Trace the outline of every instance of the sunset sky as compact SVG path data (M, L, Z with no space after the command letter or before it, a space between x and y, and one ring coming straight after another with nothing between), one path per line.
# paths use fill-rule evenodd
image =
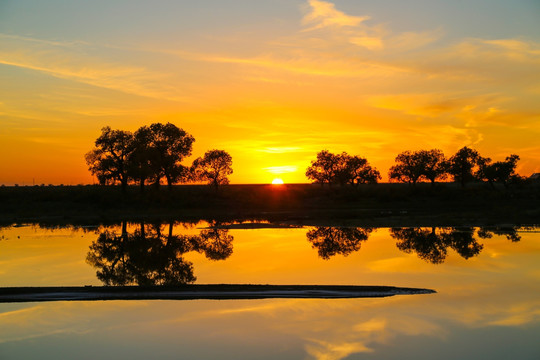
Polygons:
M1 0L0 11L0 184L68 184L93 183L83 157L105 126L131 131L154 122L171 122L196 137L192 156L186 160L186 165L209 149L224 149L233 156L232 183L270 183L276 176L287 182L307 182L304 171L319 150L344 151L367 158L384 176L400 151L439 148L448 156L467 145L498 161L513 153L520 155L518 173L527 176L540 170L540 0L474 0L464 1L430 0L337 0L331 1L313 0L204 0L198 1L148 0Z

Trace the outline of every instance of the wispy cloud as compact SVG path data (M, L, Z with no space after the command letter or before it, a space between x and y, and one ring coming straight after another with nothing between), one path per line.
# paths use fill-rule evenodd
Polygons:
M408 51L422 48L437 41L443 37L444 31L440 28L429 30L418 32L410 31L396 34L390 37L387 41L388 47L391 49Z
M302 149L299 147L281 146L279 147L269 147L258 150L259 151L266 153L275 154L287 153L300 151Z
M0 64L10 66L37 71L58 78L70 80L102 88L115 90L134 95L159 99L165 99L175 101L185 101L186 98L178 95L173 87L167 84L167 74L148 69L144 66L133 65L106 60L95 55L88 55L88 53L97 53L95 48L85 42L64 42L52 41L0 34L0 38L5 41L0 52Z
M23 43L33 43L37 44L53 46L58 47L70 47L84 45L90 45L90 43L78 40L76 41L63 41L57 40L41 39L24 36L19 35L9 34L0 33L0 39L3 39L3 41L15 41Z
M470 114L472 113L493 114L497 112L495 105L505 101L505 98L497 94L470 95L451 92L422 93L395 94L379 95L372 96L367 99L367 103L373 106L380 108L398 111L411 115L417 115L431 117L437 117L446 114Z
M350 78L361 77L390 76L399 72L403 73L408 71L408 69L397 66L375 61L370 61L359 58L348 59L330 55L325 57L317 56L314 54L305 53L300 56L291 54L288 58L286 54L274 55L263 55L251 58L226 57L222 56L208 56L200 59L210 62L226 63L266 68L300 74L317 76Z
M279 174L292 173L298 171L298 166L290 165L283 165L285 166L280 166L264 167L263 170L273 174Z
M338 342L334 343L318 340L320 341L314 341L314 345L306 345L306 349L307 353L317 360L340 360L348 357L353 354L360 353L370 353L374 351L361 342Z
M485 44L491 45L498 48L506 51L506 55L513 56L517 56L517 58L525 60L527 55L531 57L531 60L537 60L540 56L540 44L525 41L517 39L498 39L494 40L479 40Z
M336 27L353 26L357 26L364 21L371 18L368 16L356 16L348 15L345 13L336 9L334 3L318 0L309 0L308 4L310 8L308 13L303 18L302 23L306 25L312 25L307 31L327 27L338 26Z

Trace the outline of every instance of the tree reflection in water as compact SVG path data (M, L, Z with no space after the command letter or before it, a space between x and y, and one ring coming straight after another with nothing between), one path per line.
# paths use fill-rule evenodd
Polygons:
M306 235L308 241L312 243L312 247L317 249L319 256L324 259L328 259L336 254L340 254L346 256L353 252L358 251L361 247L361 243L367 240L374 228L348 228L326 227L318 227L308 231Z
M398 240L397 247L401 250L407 253L416 252L420 258L434 264L443 263L447 256L447 249L450 248L454 250L463 258L468 259L479 254L484 246L478 242L475 237L475 229L470 227L452 228L433 228L394 228L390 230L391 236ZM480 238L485 239L490 238L494 235L504 235L510 240L514 242L518 241L522 238L517 234L517 228L496 228L485 227L476 229L476 235Z
M453 249L462 257L466 259L476 256L482 251L483 245L478 242L477 238L484 239L490 238L494 235L505 236L514 243L522 239L517 232L518 227L484 227L480 228L466 227L434 227L428 228L412 227L410 228L394 228L390 229L390 235L397 240L396 246L402 251L409 253L415 253L422 259L434 264L439 264L444 262L448 254L448 249ZM328 259L338 254L346 256L356 251L360 250L362 242L366 241L374 228L350 228L328 227L317 227L307 232L306 236L312 247L317 249L319 256L324 259Z
M91 245L86 261L97 269L96 276L106 285L139 285L144 286L167 285L178 285L192 283L196 280L192 263L183 258L183 254L192 251L204 253L206 257L212 260L223 260L230 256L234 250L232 244L233 238L226 229L212 228L208 230L202 230L199 235L173 235L174 222L169 223L168 232L164 234L164 225L158 224L146 225L142 222L134 233L128 233L126 222L123 222L120 236L114 232L103 231Z
M484 245L479 244L474 237L474 228L438 228L432 227L431 229L427 228L394 228L390 230L391 236L398 240L396 245L401 250L407 253L416 252L420 258L434 264L443 263L447 256L447 250L449 247L453 249L466 259L479 254Z
M518 242L521 240L521 236L517 232L517 227L506 227L483 227L478 230L478 237L485 239L492 238L493 235L506 236L507 239L513 242Z
M201 231L199 237L200 242L199 243L200 249L196 251L203 251L207 258L213 260L224 260L233 254L233 246L232 242L234 238L228 234L228 229L219 228L219 223L213 222L210 228Z

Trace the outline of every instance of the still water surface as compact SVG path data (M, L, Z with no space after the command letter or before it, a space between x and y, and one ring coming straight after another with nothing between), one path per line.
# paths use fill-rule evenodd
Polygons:
M115 301L0 304L0 359L57 358L96 359L130 358L197 359L415 359L422 358L455 359L540 359L540 235L535 229L515 228L443 228L399 229L377 228L207 229L208 224L176 224L157 225L127 224L114 227L51 229L30 226L0 229L0 286L64 286L133 284L222 283L388 285L434 289L438 294L366 299L275 299L271 300Z

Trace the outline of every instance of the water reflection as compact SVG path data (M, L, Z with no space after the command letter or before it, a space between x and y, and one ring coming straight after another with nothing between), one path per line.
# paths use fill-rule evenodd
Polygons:
M3 286L130 285L168 285L192 283L196 281L207 283L265 283L280 284L294 282L301 284L333 284L338 278L344 283L343 277L331 277L329 268L342 266L342 262L356 266L362 261L374 268L401 272L419 266L419 261L431 264L440 264L456 256L465 259L478 258L482 252L493 254L488 247L495 241L502 241L511 247L523 237L528 228L507 226L475 227L415 227L378 229L369 227L315 227L288 229L254 227L253 224L205 222L184 223L176 221L172 223L124 223L89 227L72 225L59 227L27 226L16 226L0 229L0 262L2 266L0 277ZM384 278L380 282L389 283L395 280ZM385 258L375 258L384 252L388 254ZM421 283L419 287L431 287ZM363 259L357 262L353 258Z
M478 228L468 227L433 227L429 228L419 227L410 227L406 228L390 228L390 236L397 240L396 247L406 253L416 253L418 257L432 264L442 264L448 256L448 249L452 249L465 259L477 256L483 250L483 244L479 243L477 238L488 239L496 235L503 235L512 242L519 242L521 237L518 233L518 227L482 227ZM306 232L307 239L318 252L320 257L327 260L338 254L346 256L360 250L362 242L367 241L374 228L361 228L317 227Z
M494 227L485 227L476 229L471 227L445 228L433 228L394 228L390 230L390 235L397 240L397 247L401 250L407 253L415 252L422 259L434 264L438 264L443 263L447 256L448 249L454 249L462 258L467 259L476 256L481 252L484 246L477 241L475 234L478 238L485 239L490 238L494 235L504 235L513 242L518 242L521 238L517 233L517 228L513 227L504 228Z
M509 227L459 228L410 227L398 230L409 235L401 240L392 235L391 229L336 228L317 231L313 228L243 230L237 227L228 231L200 223L191 227L175 222L169 239L171 224L143 224L146 237L155 237L159 231L162 243L142 245L142 249L118 252L114 247L137 240L121 238L141 233L141 224L110 226L108 233L120 238L109 245L118 262L133 262L132 253L170 256L162 247L178 248L179 257L192 262L198 280L207 283L244 283L379 284L436 288L438 295L387 299L208 301L117 301L2 304L0 310L0 359L47 358L108 358L117 353L123 358L144 359L160 354L166 357L207 359L274 358L344 359L355 358L386 359L402 358L413 359L428 358L434 354L443 359L540 359L537 337L540 332L540 296L538 262L540 258L540 232ZM82 261L105 231L104 227L90 231L63 229L51 231L40 228L21 227L3 230L4 240L0 241L0 281L5 286L96 285L101 283L94 275L103 268L92 267ZM418 256L418 249L434 241L447 252L445 263L436 266ZM475 243L483 247L467 261L452 247L474 249ZM403 242L413 244L409 255L396 245ZM221 254L229 263L209 260L210 254ZM334 249L326 252L330 262L317 255L319 248ZM423 233L425 244L413 237ZM434 240L425 235L433 233L440 238ZM308 231L315 241L306 241ZM346 233L357 234L348 239Z
M166 285L178 285L196 282L192 263L184 259L183 254L193 251L203 253L209 260L223 260L229 257L233 251L232 238L227 229L216 228L216 223L211 228L202 230L198 235L177 235L173 233L174 223L170 222L168 226L160 224L148 224L140 223L137 229L131 233L128 232L127 223L123 221L120 234L106 230L100 233L97 239L91 243L86 262L97 269L96 276L106 285L139 285L143 286Z
M479 254L483 248L483 245L478 243L474 236L475 228L438 228L432 227L431 229L427 228L409 228L391 229L390 233L397 241L396 246L401 250L407 253L415 252L422 259L434 264L438 264L443 263L447 256L448 248L454 249L463 258L468 259Z
M518 227L482 227L484 228L479 228L477 234L480 238L485 239L491 238L495 235L504 236L509 240L513 242L518 242L521 240L521 236L517 233ZM531 228L523 228L526 229L533 229Z
M317 249L319 256L324 259L328 259L337 254L340 254L346 256L353 252L360 250L362 242L368 240L370 234L373 230L373 228L349 228L327 227L318 227L308 231L306 234L307 240L311 243L313 248Z

